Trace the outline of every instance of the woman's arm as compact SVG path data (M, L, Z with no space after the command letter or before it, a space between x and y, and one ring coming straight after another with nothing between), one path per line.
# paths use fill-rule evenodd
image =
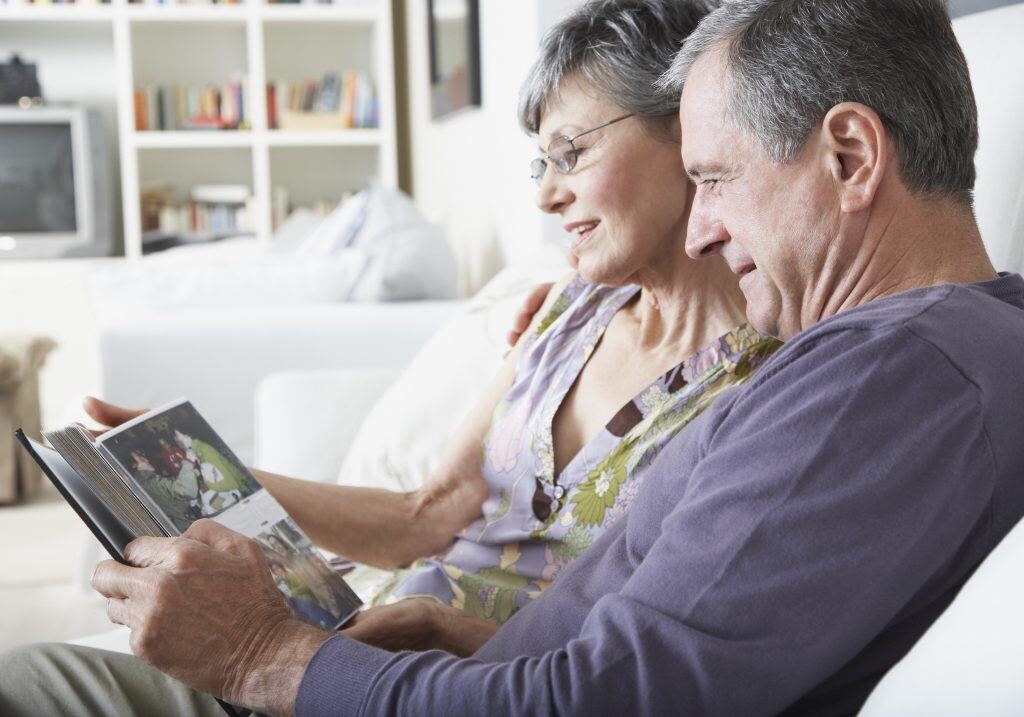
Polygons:
M516 364L522 347L518 344L504 359L500 367L442 452L438 466L420 489L405 493L310 482L254 470L259 480L317 545L355 561L386 568L403 566L420 557L442 553L452 544L453 536L481 515L481 505L489 492L481 471L481 448L495 408L514 380ZM538 324L570 279L571 274L556 285L531 323L531 329Z
M478 516L487 491L480 467L481 445L489 424L491 412L513 381L515 357L510 353L445 447L436 469L419 490L403 492L311 482L254 470L257 478L317 545L355 561L385 568L401 567L420 557L441 553L451 544L454 535Z
M481 449L494 409L513 382L521 346L517 345L504 359L497 373L490 381L443 451L437 468L419 490L403 493L306 481L252 469L257 478L317 545L355 561L386 568L403 566L420 557L441 553L449 547L455 534L480 516L481 505L488 492L481 470ZM114 426L142 414L145 410L125 409L88 397L85 402L86 412L103 426ZM570 279L571 274L556 285L530 323L530 331L535 328Z

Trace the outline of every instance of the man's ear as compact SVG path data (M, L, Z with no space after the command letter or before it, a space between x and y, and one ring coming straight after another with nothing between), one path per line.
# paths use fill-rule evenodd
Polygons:
M830 167L836 187L840 190L841 211L848 213L856 212L869 206L872 202L884 176L889 158L888 138L881 120L875 111L861 103L843 102L833 107L826 115L822 123L823 140L830 154Z

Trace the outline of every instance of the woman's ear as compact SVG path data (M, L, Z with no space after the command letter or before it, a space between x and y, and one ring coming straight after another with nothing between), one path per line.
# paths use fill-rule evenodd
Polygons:
M822 137L829 154L829 167L839 194L841 210L847 214L867 208L872 202L886 170L889 157L889 140L881 120L875 111L861 103L845 102L833 107L826 115L822 123Z

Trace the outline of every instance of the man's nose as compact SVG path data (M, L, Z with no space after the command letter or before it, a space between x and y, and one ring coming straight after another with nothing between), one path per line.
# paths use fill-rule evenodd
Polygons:
M686 253L693 259L697 259L721 253L725 245L731 238L721 219L713 214L700 199L696 198L691 208L688 224L685 246Z
M538 188L535 200L538 207L543 212L555 214L560 213L572 200L572 193L566 185L565 177L549 166L545 171Z

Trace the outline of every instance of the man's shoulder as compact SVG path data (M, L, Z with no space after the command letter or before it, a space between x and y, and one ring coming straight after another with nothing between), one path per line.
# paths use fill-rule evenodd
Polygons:
M881 299L841 313L817 324L794 337L777 356L776 367L791 363L850 362L869 361L874 363L876 352L885 352L886 361L916 361L928 354L941 355L968 373L975 363L984 366L993 355L1008 353L1013 346L1018 352L1024 344L1024 279L1015 274L1002 276L990 281L971 284L928 286Z

